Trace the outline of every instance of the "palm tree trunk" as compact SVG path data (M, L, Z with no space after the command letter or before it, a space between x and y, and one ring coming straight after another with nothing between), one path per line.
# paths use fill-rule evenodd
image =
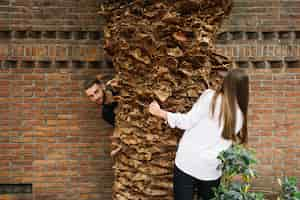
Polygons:
M185 112L189 110L204 89L209 88L219 88L221 77L218 72L229 69L230 61L225 57L216 53L214 43L217 31L223 19L230 12L232 1L227 0L134 0L132 1L110 1L105 5L102 14L106 14L108 20L105 30L105 49L112 57L118 83L115 87L119 92L117 99L119 103L116 121L116 126L113 136L113 150L115 182L113 188L113 200L172 200L172 172L177 143L182 132L176 129L170 129L163 121L148 114L148 105L153 100L157 100L164 109L173 112Z

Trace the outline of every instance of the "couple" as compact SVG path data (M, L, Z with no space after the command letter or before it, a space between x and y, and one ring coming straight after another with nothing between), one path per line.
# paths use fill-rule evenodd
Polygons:
M186 113L171 113L161 109L158 103L154 101L149 106L149 112L153 115L166 120L171 128L176 127L185 131L179 143L176 155L173 178L174 190L174 200L193 200L194 189L197 188L198 196L204 200L208 200L214 197L213 188L219 186L222 173L216 168L219 164L217 157L220 152L230 147L233 142L243 143L247 142L247 116L249 93L249 83L248 76L242 69L232 69L225 75L221 89L217 91L210 89L205 90L195 103L190 111ZM103 108L106 106L102 96L96 92L103 94L104 89L103 85L94 85L87 89L86 93L92 101L103 104ZM103 116L105 120L105 112ZM93 94L91 95L91 89Z

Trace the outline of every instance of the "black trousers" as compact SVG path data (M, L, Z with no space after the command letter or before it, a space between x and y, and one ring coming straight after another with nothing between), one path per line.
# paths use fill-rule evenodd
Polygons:
M212 189L215 187L216 188L219 186L220 182L220 178L216 180L210 181L202 181L195 178L185 173L179 169L178 169L175 164L174 169L173 182L174 196L174 200L193 200L194 193L197 192L197 195L198 199L207 200L211 199L214 197L214 193Z

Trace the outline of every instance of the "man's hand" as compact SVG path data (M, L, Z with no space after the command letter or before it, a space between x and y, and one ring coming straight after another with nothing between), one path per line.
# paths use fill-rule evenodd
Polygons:
M167 118L167 112L161 109L159 104L155 101L153 101L149 106L149 111L152 115L157 116L166 120Z
M109 104L114 102L113 95L111 91L109 90L104 90L105 94L105 100L104 104Z
M114 87L118 85L118 80L116 79L112 79L108 81L107 80L106 86L109 86Z

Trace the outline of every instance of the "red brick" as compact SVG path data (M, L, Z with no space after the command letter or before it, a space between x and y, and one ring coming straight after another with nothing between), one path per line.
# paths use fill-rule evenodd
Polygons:
M41 80L45 79L45 75L43 74L24 74L24 80Z

